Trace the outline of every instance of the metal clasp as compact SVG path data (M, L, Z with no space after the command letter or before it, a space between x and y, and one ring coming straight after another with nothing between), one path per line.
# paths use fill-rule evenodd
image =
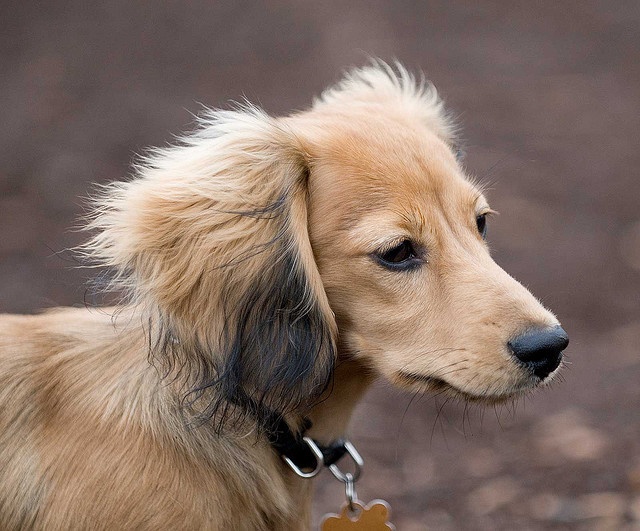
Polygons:
M350 456L354 463L355 469L350 479L355 483L360 477L362 468L364 464L364 460L350 441L345 440L344 445L346 452ZM336 464L333 464L328 467L336 479L344 483L347 483L347 474L343 473Z
M324 457L321 450L311 438L306 436L302 438L314 455L316 459L316 467L310 472L304 472L289 458L285 455L282 456L285 461L297 476L304 478L313 478L321 471L324 465Z
M355 468L353 473L348 472L346 473L342 472L336 464L329 465L329 467L334 477L345 484L345 493L349 509L352 514L357 512L357 509L354 504L358 499L355 487L355 483L360 477L364 461L353 444L349 441L344 441L344 446L348 455L350 456L354 463Z

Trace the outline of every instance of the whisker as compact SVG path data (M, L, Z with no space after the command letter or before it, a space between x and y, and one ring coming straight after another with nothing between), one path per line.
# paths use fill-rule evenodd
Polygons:
M444 441L448 449L448 442L444 430L441 419L441 414L443 410L446 405L451 399L449 395L442 404L438 407L436 416L432 428L430 440L430 446L432 446L436 426L439 422ZM436 396L436 405L439 404L437 400L438 396Z
M406 415L410 407L415 400L421 396L420 391L415 391L412 396L404 410L399 423L395 444L395 460L398 461L399 447L399 443L401 432L402 426Z

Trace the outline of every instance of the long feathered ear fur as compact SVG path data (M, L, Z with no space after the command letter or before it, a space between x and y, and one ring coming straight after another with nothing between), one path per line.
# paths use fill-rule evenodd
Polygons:
M201 128L176 146L154 152L138 168L133 180L109 185L95 204L95 213L88 226L97 233L84 249L90 257L114 270L114 287L125 290L131 303L148 319L152 354L166 372L185 382L190 404L202 404L195 411L223 422L232 411L274 410L282 414L301 410L326 388L334 367L336 326L313 256L307 229L307 190L308 170L303 151L292 132L277 120L250 106L231 111L211 111L202 121Z

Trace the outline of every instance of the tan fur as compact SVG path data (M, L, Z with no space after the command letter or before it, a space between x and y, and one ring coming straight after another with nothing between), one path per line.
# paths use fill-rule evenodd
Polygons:
M327 335L320 343L312 373L301 376L305 399L286 413L293 428L306 413L315 424L310 434L325 443L345 433L351 411L373 379L380 376L404 388L417 391L442 390L469 399L503 400L537 385L537 380L515 362L505 343L530 327L556 325L556 318L493 261L475 226L475 215L490 211L484 196L465 176L452 152L453 129L432 86L416 83L406 71L381 64L353 72L318 99L310 110L277 120L252 107L209 114L198 131L173 148L158 151L141 166L134 180L107 186L89 226L96 234L83 252L114 271L114 286L128 293L122 307L101 309L58 309L36 316L2 316L0 328L0 529L301 529L309 526L311 482L292 475L248 416L215 431L215 421L192 423L217 396L213 385L185 403L185 393L225 355L225 337L244 315L237 303L258 286L276 282L285 256L292 259L290 277L303 277L305 287L293 310L318 314ZM380 267L371 254L409 237L426 249L426 262L416 270L396 273ZM336 363L332 384L321 398L323 376ZM246 382L248 392L259 392L259 374ZM259 326L251 316L245 327ZM263 210L275 203L277 212Z

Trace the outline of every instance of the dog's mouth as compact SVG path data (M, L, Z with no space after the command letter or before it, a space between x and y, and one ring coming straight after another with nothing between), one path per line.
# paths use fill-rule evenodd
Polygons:
M536 385L529 382L524 383L520 386L510 388L501 393L496 393L495 389L490 393L475 394L465 391L446 381L437 377L409 372L403 371L396 372L397 383L402 387L408 387L413 390L424 392L439 393L448 393L452 395L468 401L489 402L499 402L511 399L530 389Z

